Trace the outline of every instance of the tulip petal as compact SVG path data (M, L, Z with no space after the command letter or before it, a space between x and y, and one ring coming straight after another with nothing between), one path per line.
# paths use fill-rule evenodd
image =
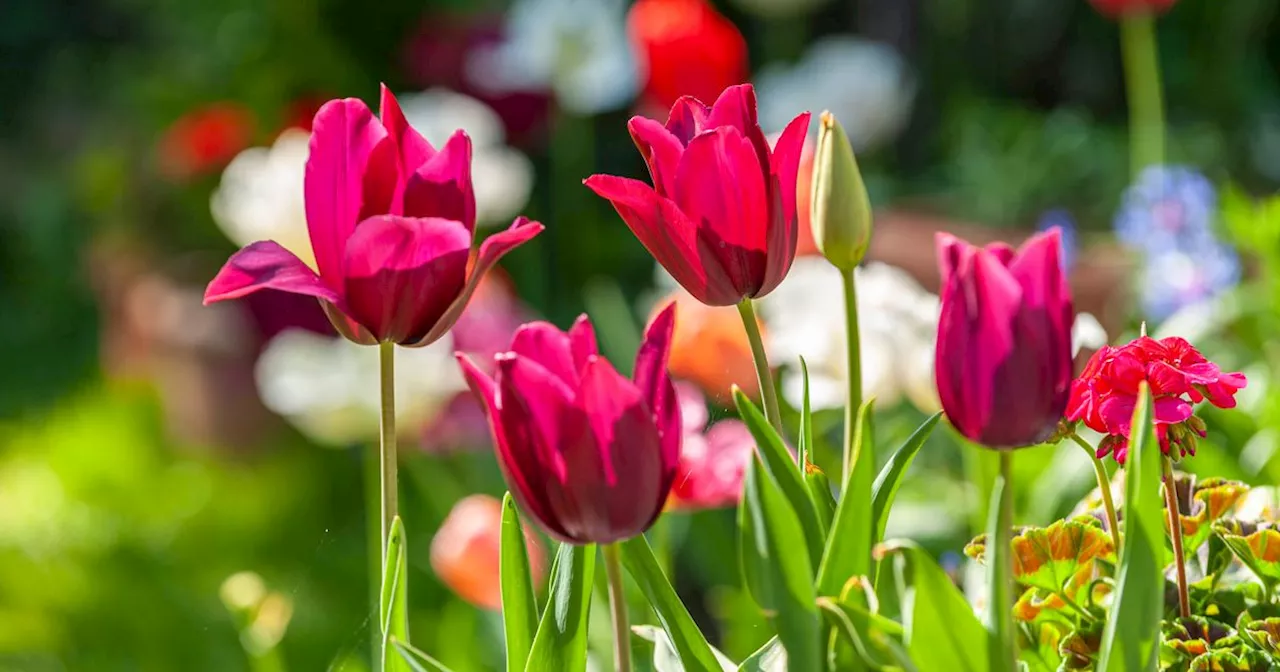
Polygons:
M763 296L776 288L786 276L795 257L797 247L799 219L797 207L797 183L799 166L810 119L809 113L804 113L792 120L780 135L769 161L771 176L769 187L769 221L765 281L756 296Z
M668 362L675 329L676 305L674 301L661 311L653 320L647 329L635 360L634 373L635 384L653 414L662 444L663 459L678 460L683 426L679 398L668 372Z
M570 336L549 323L542 320L523 324L516 330L509 350L541 365L549 372L557 377L566 385L575 385L578 377L574 359L570 344Z
M671 198L675 191L675 181L680 160L684 150L684 144L662 125L653 120L638 116L629 120L628 127L633 140L647 164L655 190L660 195Z
M753 86L749 84L740 84L725 88L715 102L712 108L706 125L713 128L724 127L731 127L739 131L743 137L747 138L756 152L761 170L768 172L770 154L768 144L757 118L757 101Z
M319 275L334 285L341 274L345 245L366 210L366 181L377 193L368 200L377 201L390 197L386 184L394 191L397 173L394 142L382 125L362 101L351 98L327 102L315 116L304 178L306 220Z
M438 217L460 221L467 227L468 231L474 231L476 216L476 206L471 174L472 145L469 138L464 131L459 130L452 135L439 152L407 178L403 196L403 211L406 216L427 217Z
M439 339L457 322L480 281L492 266L507 253L531 239L544 229L542 224L519 216L507 230L488 237L481 246L475 263L467 277L466 284L434 326L425 336L411 345L420 346L429 344Z
M650 254L673 276L675 280L701 302L716 306L734 305L743 298L731 282L716 256L697 236L693 224L674 202L657 194L651 187L637 180L607 175L594 175L583 182L598 195L610 201L620 216Z
M599 351L595 331L587 315L583 314L578 318L570 329L569 336L573 362L576 372L580 375L587 362L591 357L599 355Z
M409 218L390 215L382 215L367 219L359 225L347 243L343 276L348 313L378 340L414 344L433 328L465 286L471 234L462 223L452 220L433 218Z
M679 98L672 107L665 127L683 146L687 146L692 139L706 128L711 110L695 97L686 95Z
M770 216L764 175L751 142L735 128L722 127L695 137L686 149L679 167L674 201L696 228L698 238L715 254L739 297L755 296L762 285L764 277Z
M238 298L262 289L275 289L296 294L312 296L334 303L341 303L340 295L321 280L312 269L292 253L273 241L260 241L251 244L233 254L207 287L204 297L204 305L220 301Z
M413 175L417 169L433 157L437 153L429 142L416 130L409 125L396 98L384 83L381 87L380 114L381 122L394 140L398 150L398 157L402 175Z
M598 503L604 505L608 526L596 539L601 543L627 538L643 532L661 512L673 480L679 454L665 455L648 406L639 389L629 380L622 376L603 358L594 357L585 365L578 399L593 432L606 484L611 492ZM579 474L578 467L571 467L571 471ZM576 480L570 487L579 488Z

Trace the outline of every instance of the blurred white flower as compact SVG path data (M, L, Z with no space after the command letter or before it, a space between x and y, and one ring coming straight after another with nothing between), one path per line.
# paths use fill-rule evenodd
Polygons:
M501 117L483 101L446 89L431 89L421 93L406 95L399 98L406 120L435 147L441 147L457 129L465 130L471 139L473 148L472 172L479 223L507 223L521 211L528 202L533 186L534 171L531 161L522 152L505 144L505 133Z
M337 446L376 439L379 430L380 404L378 348L357 345L344 339L329 337L302 330L288 330L272 339L258 359L255 372L259 393L266 407L284 418L313 440ZM416 438L422 428L457 392L467 389L453 357L453 343L450 334L425 348L395 348L395 392L397 427L403 437Z
M1095 351L1107 344L1108 336L1103 326L1091 313L1079 313L1072 327L1073 356L1082 349L1086 349Z
M790 17L806 14L823 5L828 4L829 0L734 0L735 4L745 10L766 18Z
M908 120L916 90L915 80L907 64L897 52L887 45L849 36L831 36L816 41L799 63L793 66L771 65L761 69L756 78L760 123L767 131L781 130L799 110L809 110L816 114L825 110L831 111L843 126L855 151L870 150L891 140L902 130ZM810 129L816 134L817 127L815 123Z
M223 172L220 184L211 196L211 210L215 221L231 241L242 247L256 241L274 240L306 262L314 268L314 259L306 223L304 200L304 177L310 134L300 129L289 129L279 136L271 148L256 147L245 150L235 157Z
M640 82L637 60L631 48L625 28L626 1L620 0L518 0L507 15L506 40L494 46L478 48L471 53L466 66L468 80L476 87L496 93L552 89L561 106L577 114L588 115L620 108L635 98Z

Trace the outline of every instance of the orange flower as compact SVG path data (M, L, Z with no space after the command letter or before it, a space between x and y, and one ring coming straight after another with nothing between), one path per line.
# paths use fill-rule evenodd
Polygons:
M501 609L500 566L500 548L502 505L499 500L485 494L473 494L457 502L432 540L430 551L430 563L439 579L462 598L481 608L497 611ZM545 558L540 542L526 530L526 543L529 554L531 571L536 585L540 584L546 572Z
M677 316L669 361L669 370L673 377L693 382L718 404L727 405L731 403L730 387L736 383L748 396L755 396L759 390L751 355L750 346L738 312L735 307L711 307L703 304L682 289L678 289L657 303L654 309L654 315L671 303L677 303Z
M812 140L806 139L802 153L797 176L798 236L797 256L814 255L822 255L814 240L811 225L811 193L815 150Z

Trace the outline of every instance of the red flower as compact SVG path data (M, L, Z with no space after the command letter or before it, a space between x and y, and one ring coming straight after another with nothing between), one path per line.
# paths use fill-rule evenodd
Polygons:
M1096 10L1105 15L1112 18L1120 18L1127 15L1142 13L1160 14L1171 8L1178 0L1089 0Z
M244 107L231 103L218 103L192 111L175 121L164 133L159 143L159 159L163 172L175 179L187 179L222 167L250 144L254 129L254 118L252 113Z
M734 24L719 13L705 0L637 0L628 13L628 29L633 43L646 62L648 71L644 92L652 104L665 108L671 106L682 96L691 96L704 100L713 100L727 87L742 81L747 77L747 53L745 40Z
M1242 373L1224 373L1183 338L1171 337L1158 340L1143 336L1122 347L1105 346L1093 355L1078 379L1073 382L1066 416L1069 421L1082 421L1091 429L1109 435L1098 448L1099 457L1112 453L1120 464L1125 461L1133 414L1140 384L1146 382L1151 390L1156 431L1163 452L1169 454L1172 446L1178 447L1181 455L1195 454L1195 435L1204 436L1204 424L1193 416L1193 404L1207 400L1215 406L1228 409L1235 406L1234 394L1248 383Z
M725 306L766 295L779 284L792 265L797 245L797 173L810 114L799 114L783 131L772 151L758 123L755 93L750 84L727 88L710 108L690 96L679 99L673 107L665 125L637 115L628 122L631 135L648 164L653 187L634 179L597 174L584 181L587 186L610 202L648 251L691 294L706 305Z

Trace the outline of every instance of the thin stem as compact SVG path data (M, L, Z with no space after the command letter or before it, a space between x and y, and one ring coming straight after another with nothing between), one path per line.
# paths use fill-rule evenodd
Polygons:
M1146 11L1125 16L1120 22L1122 48L1130 122L1130 148L1131 170L1135 177L1146 167L1163 163L1165 129L1163 107L1163 98L1153 17Z
M623 589L622 571L618 544L602 545L609 590L609 598L613 624L615 652L615 672L631 672L630 639L630 632L628 623L627 606Z
M780 435L784 435L781 419L779 403L770 368L766 355L752 300L748 297L737 304L748 338L758 379L765 415Z
M398 513L397 452L397 437L395 423L394 367L395 343L383 343L379 345L381 397L380 441L381 495L381 542L380 555L385 555L391 526Z
M1013 618L1014 594L1013 572L1011 552L1012 542L1012 517L1013 495L1012 472L1012 451L999 451L999 476L995 482L992 493L993 501L990 507L988 537L992 552L989 557L988 576L990 583L990 595L988 621L988 631L991 638L990 652L993 664L990 669L1012 672L1017 670L1017 650Z
M1163 476L1167 511L1173 550L1179 601L1180 616L1186 618L1190 616L1188 587L1183 550L1183 537L1172 466L1172 460L1166 456L1163 460Z
M846 346L848 398L845 410L844 454L842 478L842 484L847 479L853 467L856 430L855 425L862 403L862 382L860 352L860 336L858 320L858 306L854 271L851 269L842 273L845 308Z
M1115 553L1119 554L1121 546L1121 539L1119 535L1118 521L1109 479L1102 461L1097 456L1096 449L1081 437L1073 431L1070 435L1071 439L1081 447L1088 455L1093 464L1097 481L1103 501L1109 529L1112 537Z
M1058 592L1054 594L1064 602L1064 603L1089 621L1093 621L1097 620L1095 616L1085 609L1072 599L1064 592Z

